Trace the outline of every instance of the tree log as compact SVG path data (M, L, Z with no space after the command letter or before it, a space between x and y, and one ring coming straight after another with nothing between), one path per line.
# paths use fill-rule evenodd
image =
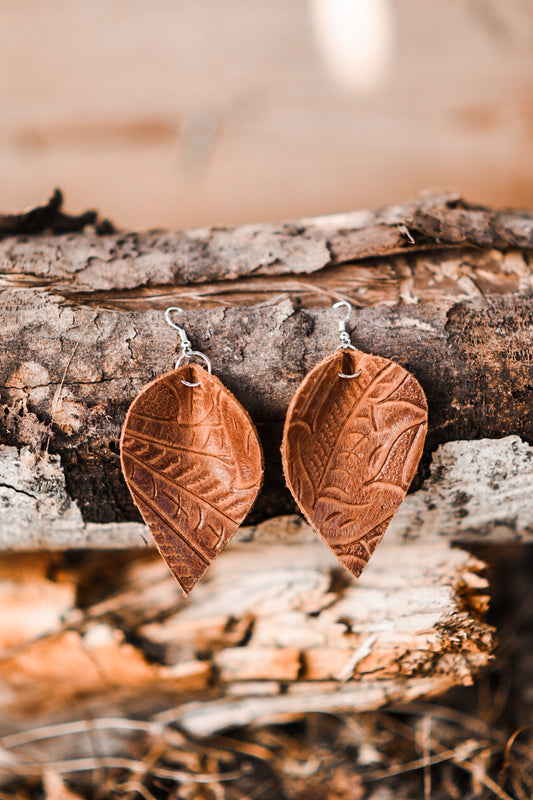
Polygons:
M163 308L177 301L187 307L183 322L195 346L211 357L215 371L250 412L262 436L266 459L265 486L249 522L295 511L282 479L279 451L282 422L290 398L304 375L336 345L336 313L329 307L332 298L349 297L357 308L352 341L361 349L393 358L412 371L425 388L430 408L430 430L416 488L420 486L439 444L515 434L530 443L533 437L533 372L531 364L533 213L513 210L498 211L469 205L454 195L425 195L402 206L273 225L251 225L230 229L201 229L187 232L113 233L109 224L86 228L87 216L70 218L58 209L57 198L28 221L25 216L4 218L0 228L1 331L0 372L0 443L16 448L30 447L23 469L43 476L42 454L47 453L64 507L81 518L63 544L92 544L108 535L108 528L93 540L93 526L139 521L119 470L118 438L127 407L145 383L171 368L177 351L176 339L163 320ZM16 476L6 479L2 502L27 505ZM513 536L530 535L531 528L521 510L517 522L500 526ZM113 527L112 541L131 544L132 528ZM458 475L456 516L463 514L462 479ZM531 507L525 483L519 507ZM19 454L5 450L15 472ZM512 472L525 467L521 456Z
M291 544L231 543L221 559L217 559L190 598L185 599L163 562L153 554L129 556L113 563L100 557L70 565L63 556L6 556L0 568L0 594L11 610L0 620L0 681L2 688L2 732L17 730L31 719L33 726L72 718L137 714L151 717L160 709L194 735L204 735L258 718L265 720L314 711L369 710L390 703L439 694L458 684L467 684L491 658L494 631L482 621L489 601L483 563L459 548L450 548L446 542L403 545L385 539L359 581L354 583L319 539L305 532ZM288 538L280 522L270 525L280 539ZM89 605L82 598L92 595Z
M429 475L418 490L407 496L387 530L387 539L406 544L419 540L428 543L444 539L466 543L532 542L533 533L533 499L529 488L533 483L533 448L515 435L501 439L454 442L441 445L433 455ZM21 449L0 445L0 550L119 549L152 545L151 538L142 522L97 523L84 521L77 503L68 494L59 456L38 457L27 446ZM274 540L312 542L315 536L298 516L286 516L264 520L260 524L242 526L235 534L235 541L269 544Z

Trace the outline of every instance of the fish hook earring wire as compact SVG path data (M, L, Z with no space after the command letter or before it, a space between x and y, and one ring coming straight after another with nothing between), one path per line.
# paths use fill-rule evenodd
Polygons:
M211 374L211 363L208 357L203 352L192 350L192 346L184 328L172 321L171 316L172 312L184 313L182 308L178 307L168 307L165 312L164 317L168 325L177 330L180 338L180 344L182 352L175 365L175 369L179 368L185 359L189 359L196 356L205 362L208 373ZM201 382L196 382L192 383L182 379L180 383L192 388L200 386Z
M355 346L351 344L350 337L346 329L346 325L349 321L352 311L352 306L347 300L341 300L334 303L332 307L335 309L345 307L346 309L346 314L338 323L340 344L335 349L336 353L338 350L349 349L356 351ZM360 370L352 374L346 374L342 372L338 373L340 378L349 379L356 378L361 374L361 370Z

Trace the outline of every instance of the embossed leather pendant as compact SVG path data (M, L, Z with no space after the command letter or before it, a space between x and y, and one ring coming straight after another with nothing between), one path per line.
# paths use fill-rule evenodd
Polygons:
M219 380L197 364L190 363L162 376L145 386L129 408L122 431L120 446L122 469L132 496L152 534L158 548L185 593L189 593L215 557L225 546L254 503L263 480L263 455L257 432L247 412Z
M398 364L382 357L351 349L337 351L317 365L305 378L293 397L288 410L283 434L282 461L288 486L305 517L330 547L340 562L356 577L360 574L382 537L413 479L422 453L427 427L427 402L422 388L413 375ZM359 373L356 378L346 379L338 375Z

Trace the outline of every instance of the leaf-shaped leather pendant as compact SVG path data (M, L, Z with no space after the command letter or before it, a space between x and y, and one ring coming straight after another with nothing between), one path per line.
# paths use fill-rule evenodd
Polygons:
M218 379L196 364L192 363L167 373L145 386L130 407L123 426L120 444L122 469L133 498L152 534L158 548L185 593L189 593L217 554L223 549L254 503L262 483L263 473L263 455L257 432L247 412ZM182 383L182 379L201 385L192 387Z
M330 547L340 562L357 578L375 549L403 498L415 474L422 451L427 428L427 402L422 388L413 375L398 364L382 357L348 349L338 351L318 364L306 377L291 400L285 423L282 448L283 467L289 488L306 518ZM339 373L352 374L359 371L361 375L350 379L339 377Z

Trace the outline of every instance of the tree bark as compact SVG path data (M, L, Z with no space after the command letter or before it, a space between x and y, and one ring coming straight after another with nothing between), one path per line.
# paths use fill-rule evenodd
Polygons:
M165 324L162 311L175 302L187 307L182 320L194 346L210 356L215 372L251 413L262 437L266 459L265 486L249 522L295 511L282 477L279 452L282 425L288 402L305 373L336 346L337 313L330 308L331 300L347 296L357 308L350 325L355 346L396 360L413 372L426 391L430 409L430 429L418 479L419 488L437 446L457 441L517 435L529 443L533 437L533 371L531 362L533 213L513 210L498 211L469 205L454 195L427 195L395 207L271 225L251 225L230 229L201 229L187 232L113 233L110 224L63 214L56 198L36 213L0 219L0 258L2 287L0 373L0 442L18 449L29 446L37 475L44 452L56 457L53 470L86 525L139 521L119 470L118 440L126 409L144 383L172 368L178 349L174 332ZM17 489L8 480L6 491L11 497ZM524 508L531 503L524 489Z
M429 474L419 488L406 497L387 530L386 538L399 542L437 542L442 539L474 544L481 543L531 542L533 535L533 501L530 490L533 480L533 448L515 435L498 439L452 442L440 446L434 454ZM98 523L84 521L78 505L69 495L59 456L38 457L27 447L20 449L0 445L0 550L122 549L132 547L146 547L152 540L142 521ZM244 525L234 534L237 542L262 542L266 547L272 534L278 540L290 542L303 526L298 516L285 515L267 519L261 523Z

